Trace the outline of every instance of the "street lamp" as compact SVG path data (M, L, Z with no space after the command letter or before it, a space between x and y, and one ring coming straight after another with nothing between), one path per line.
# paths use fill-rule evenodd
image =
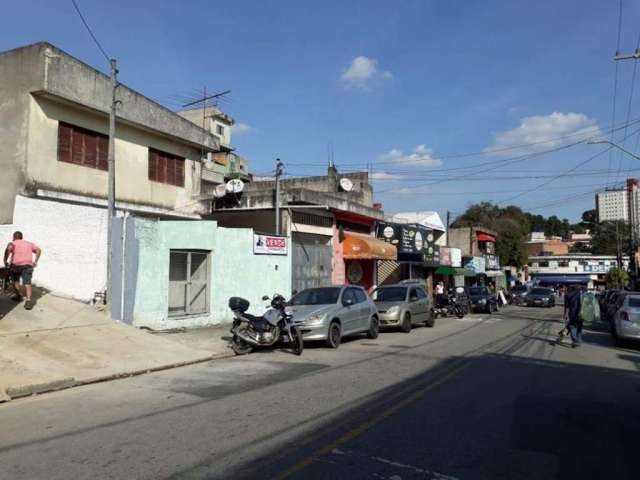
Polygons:
M606 140L602 140L592 139L585 142L588 144L608 144L612 146L613 147L617 148L638 160L640 160L640 156L636 155L633 153L627 150L621 146L613 142Z

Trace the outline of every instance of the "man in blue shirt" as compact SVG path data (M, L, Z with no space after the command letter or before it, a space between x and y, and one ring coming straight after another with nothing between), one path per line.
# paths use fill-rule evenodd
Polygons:
M576 347L580 345L582 341L582 320L580 316L581 304L581 294L579 289L574 286L570 286L569 290L564 299L564 318L566 322L568 319L568 325L572 341L572 347Z

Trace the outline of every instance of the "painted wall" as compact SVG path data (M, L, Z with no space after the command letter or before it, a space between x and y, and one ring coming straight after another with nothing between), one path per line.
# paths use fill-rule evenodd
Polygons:
M135 229L138 251L138 269L135 292L128 293L135 295L133 319L133 325L158 329L201 326L231 322L232 314L226 305L230 296L242 296L251 302L250 313L259 314L264 312L263 295L271 295L277 292L289 297L291 290L291 255L285 256L253 255L253 231L249 229L230 229L219 227L212 221L156 221L136 219ZM178 318L168 317L168 296L169 258L171 249L192 249L207 250L211 252L209 314Z
M116 135L116 200L161 207L174 210L197 213L200 209L204 212L203 204L193 201L193 196L200 193L201 164L198 160L201 153L193 148L182 145L160 136L122 124L117 124ZM108 118L42 98L29 97L30 101L27 172L30 181L41 188L62 191L103 198L107 196L107 172L100 170L58 161L57 152L58 124L62 121L105 134L108 134ZM185 157L185 188L149 181L148 176L148 154L150 147Z
M16 230L22 231L25 239L36 243L43 251L39 264L34 271L33 283L51 291L56 294L85 301L92 299L95 292L105 290L106 283L107 209L71 204L48 200L17 196L15 200L14 224L0 229L0 240L4 246L11 238L11 234Z

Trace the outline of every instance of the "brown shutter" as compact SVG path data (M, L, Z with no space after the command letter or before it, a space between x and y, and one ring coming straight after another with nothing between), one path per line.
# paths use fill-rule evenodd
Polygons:
M170 155L166 155L165 158L167 169L166 183L173 185L175 185L176 179L176 158Z
M93 168L97 168L98 139L98 135L88 132L84 132L84 149L85 147L84 164L85 166Z
M181 158L177 158L179 159L176 159L176 180L175 185L179 187L184 187L184 182L185 164L185 160Z
M101 170L108 171L108 137L103 135L98 135L97 140L97 168Z
M68 125L61 122L60 121L58 131L58 150L57 155L58 161L67 162L71 162L71 148L72 128Z
M84 136L81 130L77 129L74 129L71 143L72 147L71 156L71 162L79 165L83 165L84 155Z
M148 176L149 180L153 181L157 181L157 153L153 150L149 148L148 155Z

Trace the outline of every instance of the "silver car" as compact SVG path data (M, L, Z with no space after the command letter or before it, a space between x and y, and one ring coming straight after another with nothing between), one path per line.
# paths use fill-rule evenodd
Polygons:
M614 315L612 323L612 331L614 338L618 341L629 339L640 340L640 293L635 292L625 295L620 307Z
M379 330L379 321L376 306L364 289L358 286L347 285L343 286L313 288L304 290L294 295L288 303L288 310L292 311L294 324L298 325L303 335L303 339L308 341L317 340L325 341L330 348L338 348L343 336L365 332L368 338L377 338Z
M432 313L432 302L428 295L422 286L418 285L404 284L399 284L395 285L383 286L378 288L373 292L372 297L378 310L381 327L391 326L400 328L403 332L407 333L411 331L413 325L419 324L423 324L429 327L434 327L434 319Z

